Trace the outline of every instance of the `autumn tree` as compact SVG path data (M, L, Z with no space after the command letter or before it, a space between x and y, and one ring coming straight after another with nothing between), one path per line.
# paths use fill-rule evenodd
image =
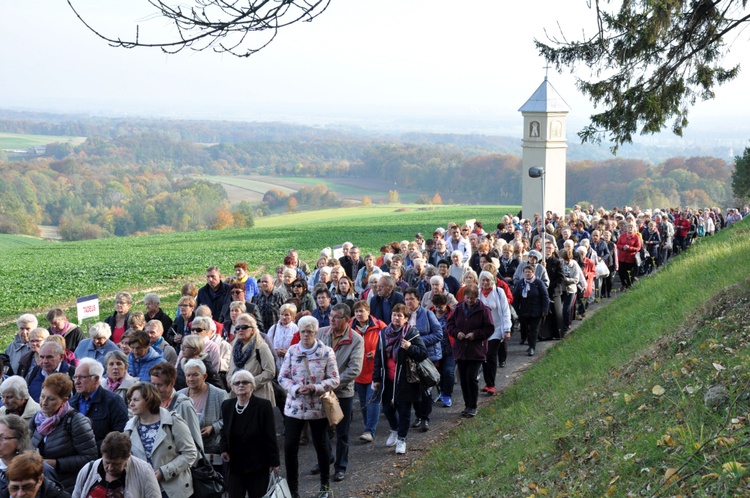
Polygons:
M564 33L548 36L548 42L534 41L541 55L559 70L576 71L580 64L590 69L590 78L577 78L578 89L604 110L590 116L590 123L578 133L583 142L600 142L605 136L614 144L611 151L616 152L619 145L632 142L634 133L654 134L665 128L670 120L672 131L680 137L688 123L688 110L699 100L713 99L717 87L735 78L739 72L739 65L725 68L724 59L731 46L726 43L728 35L742 30L750 20L746 0L704 0L684 1L662 0L634 0L622 2L589 2L595 14L596 26L593 33L571 40Z
M439 193L436 192L431 201L430 202L431 205L442 205L442 199Z
M367 196L363 196L361 202L361 206L368 206L372 205L372 201L371 197Z
M387 203L390 204L398 204L399 202L399 194L397 190L391 190L388 192L387 199Z

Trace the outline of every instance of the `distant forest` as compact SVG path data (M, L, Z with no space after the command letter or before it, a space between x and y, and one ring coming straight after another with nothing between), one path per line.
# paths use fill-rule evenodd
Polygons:
M495 150L520 150L519 140L503 137L413 134L390 137L277 123L249 123L92 118L62 120L51 115L9 116L7 110L0 113L1 132L89 137L76 148L68 144L48 144L43 156L0 163L0 232L37 234L36 224L59 225L65 238L74 239L247 225L281 201L273 192L262 206L230 205L222 187L187 177L195 174L303 176L315 178L356 177L366 186L368 179L383 179L423 193L428 200L438 193L443 201L468 204L521 204L522 158ZM608 207L627 204L646 206L724 206L732 203L731 176L734 164L715 157L674 157L655 164L644 160L619 158L568 162L566 204L587 202ZM322 185L303 190L282 201L291 209L336 206L341 202Z

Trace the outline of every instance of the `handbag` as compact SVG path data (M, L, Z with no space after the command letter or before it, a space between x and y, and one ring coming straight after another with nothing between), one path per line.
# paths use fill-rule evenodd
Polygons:
M407 382L412 383L420 383L429 388L436 386L440 381L440 373L430 359L427 359L417 362L407 357Z
M606 264L604 260L600 260L597 264L596 266L597 276L600 277L605 277L609 275L610 273L609 269Z
M321 395L321 398L324 410L330 426L334 426L343 420L344 416L340 406L339 400L333 391L327 391Z
M292 496L287 481L283 476L279 476L277 472L272 471L270 474L269 483L266 493L262 498L292 498Z
M640 251L634 254L634 259L635 267L637 268L641 266L642 262Z
M333 391L326 391L321 396L322 405L330 426L334 426L343 420L344 416L340 406L339 400ZM309 378L312 378L307 358L305 355L304 360L306 369Z
M224 480L222 475L216 471L212 465L207 460L202 450L191 470L194 491L193 498L222 498L224 491Z

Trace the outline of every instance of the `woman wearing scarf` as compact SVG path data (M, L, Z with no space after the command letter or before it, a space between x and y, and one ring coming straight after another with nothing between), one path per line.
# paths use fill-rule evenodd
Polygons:
M77 474L84 465L98 457L98 452L93 431L87 418L69 406L68 400L74 384L66 374L55 373L49 375L43 383L40 399L41 409L30 423L30 430L33 434L32 442L46 462L56 470L59 481L69 493L73 491Z
M487 340L495 331L491 310L478 299L479 291L475 285L469 283L464 290L464 301L458 304L448 320L447 330L449 335L455 339L453 350L457 365L465 406L461 416L469 418L475 416L477 412L478 390L478 377L479 369L487 357Z
M507 298L504 292L498 289L495 284L497 278L491 273L483 270L479 276L480 286L479 300L490 309L494 326L494 331L488 340L488 347L487 358L483 366L485 386L482 390L491 396L495 394L495 381L498 363L500 368L504 368L507 360L507 345L506 341L510 340L511 330L511 313Z
M81 328L69 322L64 311L60 308L53 308L47 313L46 318L50 324L49 330L50 334L62 336L65 340L65 350L75 351L81 341L86 338Z
M284 411L285 421L284 454L287 480L293 497L299 496L299 468L298 455L301 435L306 421L309 425L320 471L320 498L329 498L330 467L329 452L326 439L328 423L321 398L322 393L334 390L340 382L336 359L332 349L316 339L318 320L311 316L305 316L298 321L300 342L290 346L282 364L279 375L279 383L287 392L286 402Z
M513 303L518 314L522 337L527 337L529 346L527 352L530 357L534 355L542 317L546 316L549 312L550 300L546 285L536 275L535 264L527 264L523 270L523 279L516 283L513 293Z
M297 310L296 306L292 303L286 303L279 308L279 321L268 330L268 335L272 343L277 356L276 364L277 370L280 370L281 364L285 355L292 342L293 337L299 330L297 325L294 321Z
M232 345L232 354L226 378L231 378L234 372L238 370L246 370L253 374L256 384L254 395L270 401L275 407L275 400L272 383L276 372L276 366L273 354L265 341L260 335L255 318L251 315L245 313L238 316L236 320L235 333L235 338Z
M412 404L421 400L422 393L421 382L409 383L407 379L407 358L419 363L427 357L427 349L417 329L408 325L410 314L405 304L396 304L391 311L391 324L381 331L375 361L373 376L373 392L378 393L382 385L382 396L383 410L389 423L391 431L385 446L395 446L395 454L402 454L406 453L406 439L410 425Z

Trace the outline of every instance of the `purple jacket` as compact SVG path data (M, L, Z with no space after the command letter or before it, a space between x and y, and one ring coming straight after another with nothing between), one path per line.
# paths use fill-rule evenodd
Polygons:
M454 338L453 353L456 360L486 361L487 352L487 339L494 333L494 325L490 308L478 300L473 308L469 308L464 300L457 306L448 320L447 327L448 334ZM460 331L465 334L472 333L476 336L472 340L459 340L457 336Z

